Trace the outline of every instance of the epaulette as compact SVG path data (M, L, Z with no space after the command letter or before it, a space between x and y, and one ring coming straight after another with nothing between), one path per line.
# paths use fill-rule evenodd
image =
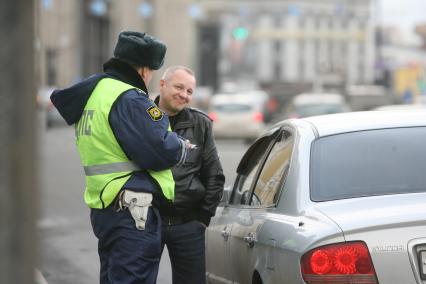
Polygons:
M199 113L203 115L211 121L213 120L208 116L208 114L201 110L197 108L193 107L188 107L188 109L197 113Z
M142 89L138 88L135 87L134 90L136 91L141 95L147 96L147 95Z

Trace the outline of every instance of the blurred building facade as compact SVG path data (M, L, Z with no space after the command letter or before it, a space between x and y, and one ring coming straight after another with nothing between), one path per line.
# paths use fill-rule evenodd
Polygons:
M325 87L343 89L348 85L359 84L369 84L374 82L375 43L375 1L366 0L346 1L326 0L270 1L203 1L203 6L210 20L214 19L219 26L220 34L219 78L225 80L235 77L242 77L249 81L256 80L264 87L279 88L293 92L305 91L304 89L321 89Z
M111 56L118 33L130 29L146 31L162 39L169 46L165 65L184 64L193 68L198 75L199 84L218 89L228 81L241 81L264 86L287 86L289 90L305 87L312 88L326 86L344 87L349 84L366 84L374 82L375 46L375 0L244 0L85 0L37 0L39 22L37 47L39 79L41 85L65 86L92 73L101 71L102 63Z
M388 87L395 97L397 102L408 103L426 103L426 51L425 44L421 45L415 45L407 43L398 27L384 27L378 30L380 41L377 47L377 58L376 71L379 71L376 77L384 79L382 83ZM425 25L420 24L414 29L421 38L426 39Z
M194 25L193 19L187 16L186 10L191 1L185 0L159 0L151 1L129 0L36 0L37 14L36 32L37 72L40 86L54 86L63 87L102 70L102 65L112 54L119 32L125 30L145 31L162 39L169 46L166 61L166 65L179 64L184 64L194 67L195 57Z

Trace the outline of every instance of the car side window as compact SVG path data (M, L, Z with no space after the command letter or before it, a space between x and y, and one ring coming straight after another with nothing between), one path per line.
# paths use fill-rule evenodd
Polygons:
M264 157L270 147L271 141L271 137L266 137L253 145L252 145L243 158L244 162L237 177L236 182L234 185L232 196L229 204L240 205L246 205L249 203L250 195L253 183L257 176L259 167L262 163Z
M280 192L283 187L284 182L288 172L293 145L293 141L292 137L289 133L285 133L273 146L262 168L254 188L254 193L250 202L250 206L272 207L277 203Z

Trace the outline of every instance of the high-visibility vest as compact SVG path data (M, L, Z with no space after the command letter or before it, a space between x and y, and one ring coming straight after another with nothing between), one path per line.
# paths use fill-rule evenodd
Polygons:
M124 92L135 87L117 80L109 78L104 78L97 85L91 95L85 107L82 115L79 121L75 126L76 142L84 169L86 177L86 188L84 194L85 203L91 208L105 208L113 201L122 187L131 176L132 172L140 170L138 166L128 159L115 137L109 123L108 119L112 106L118 97ZM159 171L146 170L157 181L165 197L172 201L174 197L174 189L175 185L171 169Z

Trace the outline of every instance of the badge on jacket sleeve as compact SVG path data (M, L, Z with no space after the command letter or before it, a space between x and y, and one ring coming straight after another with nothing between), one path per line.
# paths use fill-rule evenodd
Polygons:
M159 108L155 106L151 106L146 110L149 115L153 121L158 121L162 119L163 118L163 114L161 110Z

